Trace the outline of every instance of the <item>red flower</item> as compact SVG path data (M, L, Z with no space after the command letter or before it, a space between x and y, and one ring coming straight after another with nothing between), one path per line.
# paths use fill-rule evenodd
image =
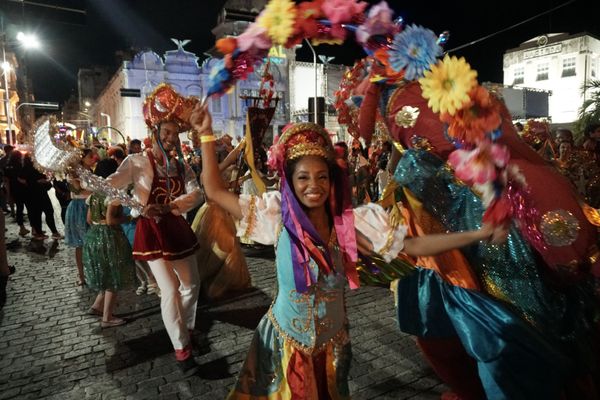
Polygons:
M321 9L323 0L315 0L313 1L303 2L297 5L296 10L296 18L294 24L294 29L293 33L285 44L285 47L289 48L297 44L301 43L304 38L310 39L317 36L319 24L317 20L325 17Z
M499 225L503 225L510 222L512 215L512 208L510 202L507 197L504 195L498 199L495 199L487 209L482 218L482 221L488 223L488 222L495 226Z
M446 113L441 115L441 120L449 124L448 131L449 136L470 143L476 143L482 140L486 134L491 132L498 128L501 122L500 104L486 89L481 86L476 86L469 94L470 100L462 109L458 110L453 116Z

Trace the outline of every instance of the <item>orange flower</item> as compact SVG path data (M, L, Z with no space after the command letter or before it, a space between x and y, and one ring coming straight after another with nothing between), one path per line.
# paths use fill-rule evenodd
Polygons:
M458 110L453 116L447 113L441 114L441 120L449 124L448 131L449 136L470 143L476 143L482 140L486 134L491 132L498 128L501 122L500 105L496 99L483 87L478 85L469 94L470 101L465 106Z
M321 5L324 0L313 0L315 1L302 2L296 6L297 11L294 26L294 32L285 45L285 47L290 48L295 45L301 43L304 38L312 38L318 35L318 23L316 19L323 18L323 14L321 10Z
M374 56L375 59L385 66L385 71L384 76L392 82L389 83L397 82L403 79L404 75L404 69L397 72L390 66L389 59L389 55L387 50L382 48L375 51Z
M217 39L216 46L217 50L222 54L225 55L229 54L234 52L234 51L237 47L237 41L235 38L229 37L225 37L227 38L222 38L218 40Z

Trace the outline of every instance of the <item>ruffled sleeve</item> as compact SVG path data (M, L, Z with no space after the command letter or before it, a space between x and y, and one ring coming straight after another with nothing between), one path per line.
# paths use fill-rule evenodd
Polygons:
M390 223L389 214L380 206L374 203L370 203L354 209L355 226L358 231L370 240L373 245L374 252L378 254L384 258L386 262L389 262L398 255L404 246L404 241L407 231L407 226L400 224L394 228Z
M239 202L243 217L238 221L237 228L237 236L252 240L265 245L273 245L277 239L276 237L282 219L281 214L281 193L275 191L265 193L261 196L249 195L239 195Z

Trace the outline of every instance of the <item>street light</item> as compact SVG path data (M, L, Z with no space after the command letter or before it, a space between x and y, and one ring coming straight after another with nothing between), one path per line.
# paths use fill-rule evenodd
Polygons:
M17 36L16 37L19 42L26 48L31 48L36 49L40 48L41 45L36 35L34 34L27 34L23 32L18 32Z
M9 42L7 36L4 25L4 18L0 16L1 39L2 53L2 67L4 80L5 96L5 106L8 130L9 131L9 135L12 134L12 117L10 111L10 96L8 82L8 74L12 67L6 59L6 46ZM36 49L40 47L40 42L34 34L28 34L21 32L16 35L17 43L27 49L32 48Z
M36 108L49 109L56 110L60 109L58 103L52 102L22 102L17 106L15 111L17 112L22 106L32 106Z
M313 47L308 39L304 39L307 44L312 52L313 54L313 60L315 79L315 87L314 102L313 107L314 111L313 116L314 121L312 121L316 124L318 123L317 116L317 108L318 86L318 77L317 60L317 56L315 51Z

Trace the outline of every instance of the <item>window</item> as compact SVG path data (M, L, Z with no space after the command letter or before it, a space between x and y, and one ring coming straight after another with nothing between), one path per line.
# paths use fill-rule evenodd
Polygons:
M592 78L596 78L598 74L597 71L598 66L597 59L593 58L591 59L590 68L590 75Z
M537 75L536 79L537 81L548 80L548 76L549 68L548 63L537 64Z
M514 73L513 85L516 84L523 84L524 82L524 67L520 66L515 68Z
M211 100L211 104L212 108L211 112L214 113L218 114L222 113L222 106L221 97L213 97Z
M565 77L574 76L576 75L575 65L576 67L576 61L575 57L570 57L563 59L562 66L562 73L561 77Z

